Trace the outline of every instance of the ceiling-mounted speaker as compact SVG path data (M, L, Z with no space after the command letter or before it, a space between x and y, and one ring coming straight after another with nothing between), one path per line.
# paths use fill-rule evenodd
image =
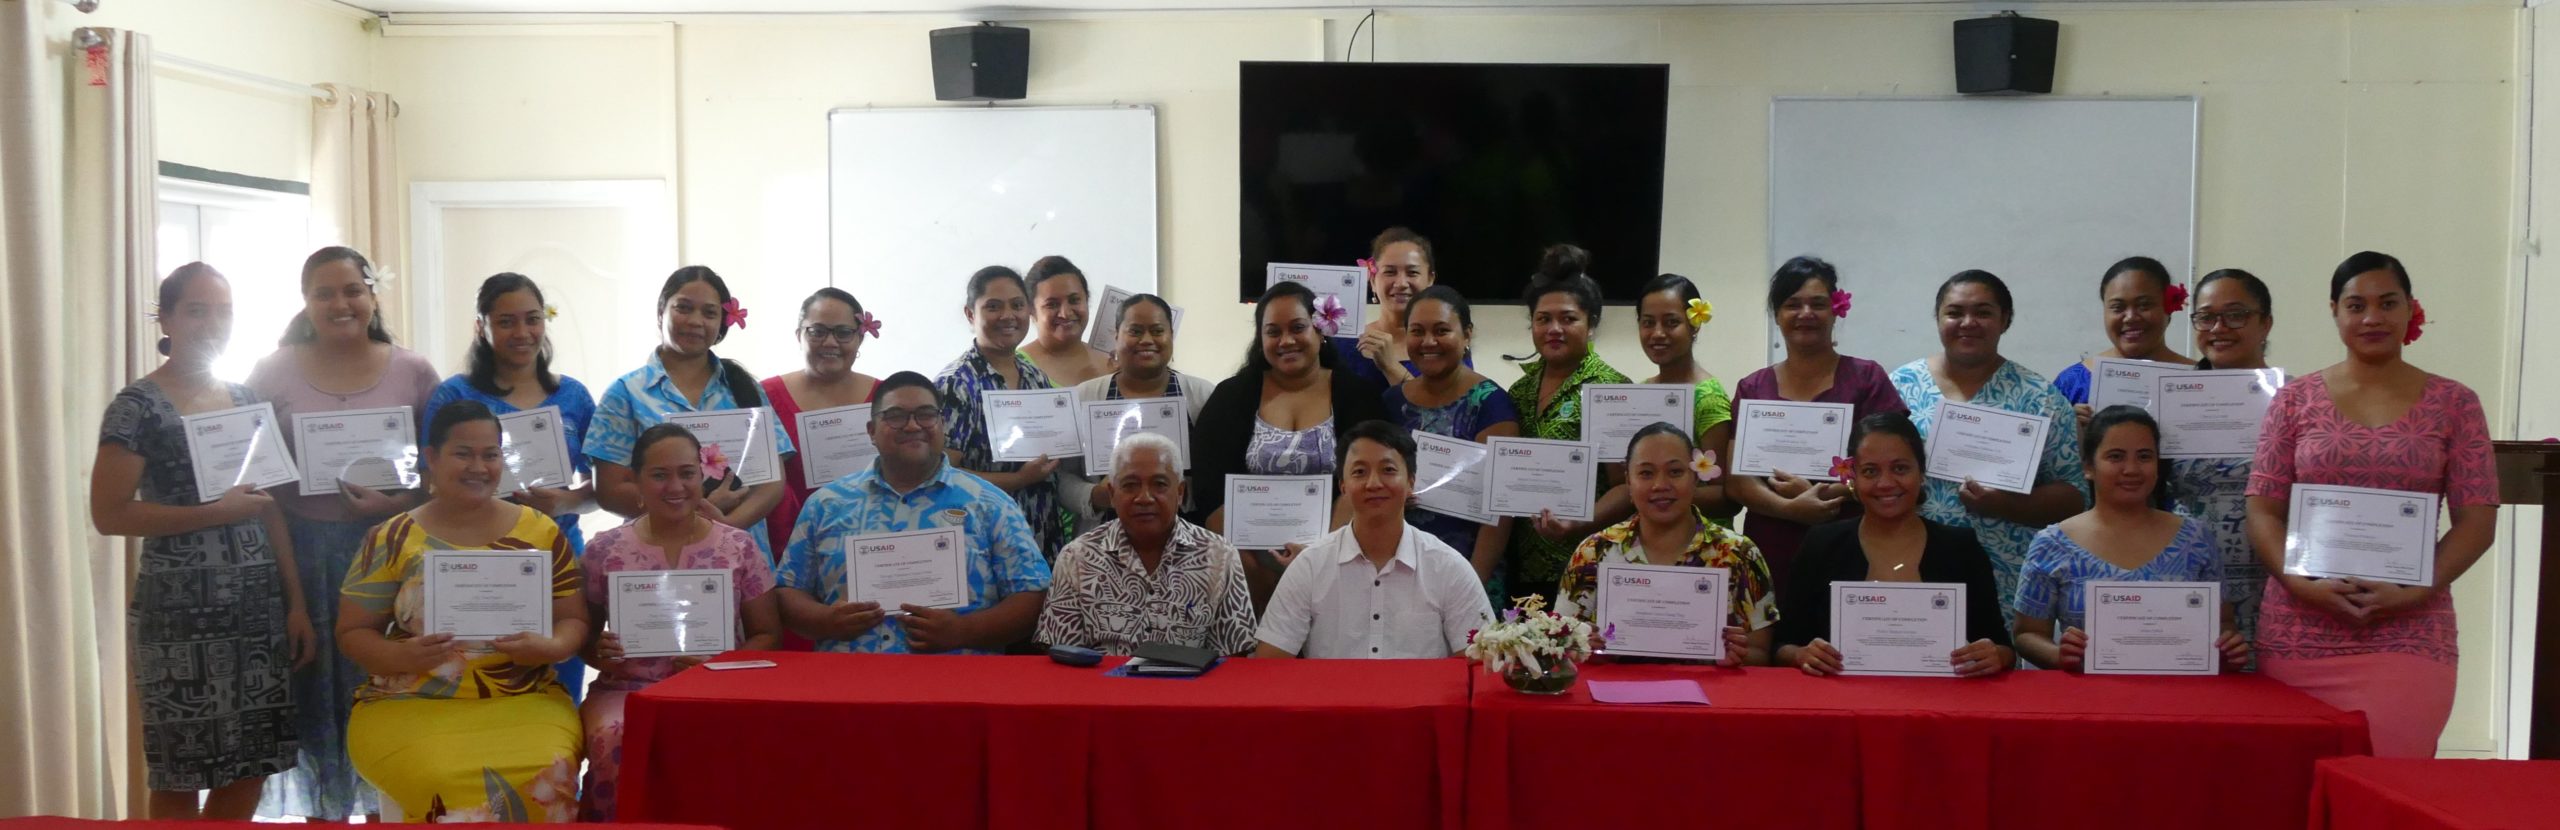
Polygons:
M1954 57L1958 92L1966 94L2008 94L2051 93L2056 61L2059 25L2055 21L2022 17L2011 11L1996 17L1959 20L1954 23Z
M1028 60L1029 29L988 24L941 29L930 31L930 49L936 99L947 101L979 101L1018 100L1026 97Z

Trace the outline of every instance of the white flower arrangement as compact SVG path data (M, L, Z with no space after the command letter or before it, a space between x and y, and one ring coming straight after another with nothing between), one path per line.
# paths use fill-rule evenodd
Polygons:
M1515 601L1515 607L1504 611L1501 620L1471 633L1463 654L1496 674L1503 674L1516 667L1532 677L1542 677L1557 666L1586 660L1592 655L1593 627L1581 619L1556 614L1546 610L1542 599L1532 596ZM1601 632L1601 639L1608 639L1610 632Z

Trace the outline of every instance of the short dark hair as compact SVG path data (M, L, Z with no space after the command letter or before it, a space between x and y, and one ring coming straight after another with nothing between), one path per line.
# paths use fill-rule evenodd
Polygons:
M1786 300L1801 290L1806 283L1820 279L1829 290L1837 290L1840 284L1836 268L1826 261L1812 256L1796 256L1781 264L1772 275L1767 300L1769 310L1773 315L1783 306Z
M486 405L474 400L462 399L442 405L430 420L426 434L428 448L439 448L444 445L452 430L462 424L479 421L485 421L495 425L500 423L498 418Z
M1594 327L1598 325L1602 312L1601 292L1596 282L1587 275L1590 261L1590 254L1580 247L1569 244L1558 244L1547 247L1523 297L1523 302L1533 319L1539 301L1549 294L1560 293L1568 294Z
M1253 314L1253 335L1240 376L1249 375L1257 380L1271 368L1262 351L1260 341L1262 329L1270 307L1279 301L1292 300L1301 303L1311 318L1315 313L1316 293L1305 284L1293 280L1280 282L1270 286L1256 302ZM1318 337L1317 349L1318 366L1327 369L1336 368L1341 361L1330 344L1330 338Z
M932 379L913 371L899 371L881 380L875 387L871 399L876 404L871 411L871 422L878 423L880 409L878 405L884 403L889 394L897 390L911 387L925 389L934 395L935 405L939 408L946 407L939 388Z
M2146 256L2132 256L2120 260L2110 266L2103 274L2098 289L2102 298L2108 286L2119 277L2128 274L2137 274L2151 277L2164 294L2174 280L2165 265L2153 258Z
M511 394L513 390L498 386L496 360L489 332L485 331L470 344L467 360L467 383L484 394L501 397ZM493 311L496 300L508 293L520 290L532 291L538 307L548 308L543 292L532 279L516 272L502 272L484 279L478 290L475 307L477 314L484 318ZM558 391L558 380L550 371L552 348L546 332L535 355L535 379L546 395Z
M1933 300L1933 306L1943 306L1945 298L1951 289L1962 284L1975 284L1984 286L1992 293L2004 319L2015 319L2014 303L2011 292L2001 279L1988 271L1972 269L1957 273L1942 283Z
M698 454L700 447L700 440L692 431L681 425L671 422L662 422L644 430L635 440L631 455L631 467L636 470L641 466L648 450L657 444L669 440L682 440L694 445Z
M2379 270L2388 271L2396 278L2403 294L2415 298L2411 279L2401 260L2391 255L2367 250L2351 255L2340 263L2333 273L2329 291L2329 298L2333 303L2341 297L2345 285L2355 277L2364 273Z
M1404 243L1414 244L1418 248L1426 267L1436 273L1436 258L1432 244L1426 237L1406 227L1396 226L1387 228L1374 238L1370 247L1370 258L1375 259L1382 256L1385 249L1395 244Z
M1397 453L1409 474L1415 463L1417 447L1408 430L1398 424L1374 419L1361 422L1342 434L1337 446L1334 459L1335 479L1339 483L1347 466L1347 457L1353 443L1364 439L1386 446Z
M1010 267L999 265L989 265L975 271L967 282L967 303L973 305L984 296L990 286L1000 280L1011 281L1023 292L1027 300L1030 292L1022 277Z
M1640 290L1639 297L1665 291L1672 291L1685 308L1687 302L1700 299L1702 296L1693 281L1686 277L1675 273L1663 273L1647 281Z
M1039 285L1054 277L1073 276L1084 291L1091 292L1090 284L1085 274L1066 257L1058 255L1048 255L1035 261L1023 278L1026 297L1035 293Z
M2269 288L2262 280L2246 270L2228 268L2213 271L2198 280L2195 286L2196 304L2202 304L2201 295L2207 287L2218 281L2229 280L2237 281L2241 286L2259 305L2258 313L2272 319L2274 315L2272 295ZM2209 370L2214 368L2209 357L2199 357L2197 369Z
M339 261L352 261L358 269L368 293L376 295L377 303L367 327L367 336L371 341L389 344L395 342L385 326L378 301L377 278L369 260L355 249L343 246L330 246L319 249L307 257L301 272L301 285L306 292L312 275L320 268ZM305 310L295 314L288 323L285 333L279 340L279 348L314 342L318 335Z
M1636 447L1648 438L1664 435L1671 435L1679 437L1685 446L1694 451L1696 447L1688 429L1670 422L1657 421L1640 429L1630 437L1626 449L1626 455L1631 460L1635 454Z
M2167 472L2156 456L2161 432L2158 424L2146 410L2137 406L2118 404L2100 410L2092 416L2090 424L2081 437L2081 450L2084 466L2095 465L2098 450L2108 432L2115 427L2130 425L2140 426L2150 433L2155 454L2155 484L2150 503L2154 508L2165 509L2171 504Z
M1424 301L1436 301L1449 306L1458 319L1462 330L1471 334L1473 329L1470 305L1459 290L1447 284L1434 284L1417 295L1412 302L1418 304Z
M1917 428L1905 413L1891 412L1871 415L1859 420L1854 426L1848 442L1849 451L1853 456L1866 438L1875 435L1897 438L1906 443L1921 470L1925 473L1927 455L1926 442Z

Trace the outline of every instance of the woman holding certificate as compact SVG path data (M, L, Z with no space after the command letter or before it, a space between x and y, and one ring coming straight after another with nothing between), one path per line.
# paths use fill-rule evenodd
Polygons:
M2258 645L2260 671L2342 709L2364 711L2371 725L2376 756L2432 758L2453 702L2458 661L2455 612L2449 588L2492 543L2498 488L2482 405L2470 388L2407 363L2402 348L2418 338L2425 319L2404 266L2394 257L2369 251L2355 254L2336 267L2330 287L2332 317L2349 358L2284 386L2267 410L2247 493L2249 535L2272 579L2263 592ZM2372 552L2357 558L2382 570L2406 567L2419 585L2388 582L2287 565L2312 553L2325 563L2348 558L2335 550L2288 550L2289 540L2353 537L2361 529L2367 536L2348 540ZM2358 512L2370 529L2309 522L2294 513L2305 488L2329 490L2329 499L2349 502L2377 491L2404 507ZM2414 506L2436 496L2452 511L2451 528L2437 538L2435 511Z
M2069 403L2041 376L2000 355L2000 339L2016 318L2011 293L1996 275L1972 269L1950 277L1936 293L1936 317L1943 352L1896 368L1890 377L1919 432L1926 437L1947 427L1938 421L1941 404L1970 407L1960 432L1975 458L1990 456L1996 463L1976 463L1963 475L1941 469L1927 483L1921 514L1932 522L1972 531L1991 558L2000 588L1992 603L1999 608L2014 591L2018 570L2037 530L2085 510L2087 486L2079 454L2077 425ZM2044 422L2040 446L2025 428L2014 435L1985 425L1992 419ZM2008 479L1984 483L1976 476Z
M324 455L301 436L297 421L321 434L369 433L381 436L361 466L353 463L367 442L349 442L327 454L349 458L342 474L306 468L300 492L283 494L292 551L322 656L312 666L295 673L293 687L302 759L293 770L271 778L259 813L336 821L374 810L372 792L358 780L345 751L347 722L363 673L336 647L337 594L371 526L422 501L413 469L416 416L440 379L429 360L394 343L380 316L373 269L363 255L346 247L327 247L310 254L300 272L304 309L289 323L278 350L260 361L246 383L260 399L271 403L298 461L310 468Z
M1348 371L1316 326L1316 294L1300 282L1283 282L1269 287L1254 307L1256 339L1237 375L1218 383L1201 410L1192 434L1194 522L1234 540L1247 538L1245 525L1278 526L1310 511L1254 516L1231 515L1227 498L1230 476L1329 476L1334 473L1341 438L1354 424L1384 419L1383 390ZM1250 549L1239 546L1258 609L1267 599L1294 555L1279 545ZM1334 507L1322 525L1297 528L1296 537L1312 541L1350 518L1337 484L1317 483L1311 496Z
M804 453L825 453L825 442L814 443L801 432L800 415L805 412L867 404L879 379L853 370L858 353L870 337L878 336L880 324L851 293L832 287L820 288L803 301L795 333L803 348L804 369L762 380L760 388L794 447ZM771 551L783 551L796 525L797 517L807 497L827 481L809 481L804 463L784 464L785 487L780 501L767 519L766 537ZM869 418L845 418L844 427L858 433Z
M203 463L187 417L254 405L251 389L217 380L211 367L228 342L232 318L231 287L222 275L201 262L182 265L160 283L155 313L165 363L117 394L105 411L91 482L90 515L100 534L143 538L128 620L142 718L150 819L249 819L265 781L297 762L288 677L315 657L313 630L282 515L271 498L250 482L219 489L219 498L205 498L199 471L222 474L214 483L240 478L239 471ZM208 583L227 586L218 596L199 589Z
M1626 384L1628 377L1606 363L1591 346L1589 336L1601 319L1600 289L1586 274L1590 255L1574 245L1549 246L1523 299L1530 311L1530 331L1538 357L1521 365L1522 376L1509 390L1514 401L1532 404L1522 412L1521 428L1525 437L1564 441L1583 441L1582 387L1589 384ZM1542 516L1534 520L1535 533L1514 533L1510 547L1508 590L1515 596L1538 595L1552 603L1552 590L1575 546L1590 533L1626 518L1632 511L1620 492L1616 500L1593 505L1590 522L1573 522Z
M1491 437L1520 435L1519 412L1506 390L1463 363L1474 334L1469 304L1455 288L1432 285L1407 305L1403 349L1416 369L1415 376L1386 390L1385 407L1405 430L1482 444ZM1488 599L1506 597L1501 569L1513 523L1511 518L1476 515L1463 516L1432 510L1427 505L1407 518L1413 525L1468 556L1488 590ZM1476 504L1469 513L1482 514L1480 468ZM1417 477L1417 488L1435 484L1427 477Z
M1801 256L1788 260L1773 273L1768 294L1768 307L1787 354L1781 361L1744 377L1735 387L1735 405L1738 410L1758 401L1774 404L1807 403L1851 406L1850 424L1877 414L1906 412L1884 368L1873 361L1838 353L1833 330L1849 313L1851 299L1833 266L1817 257ZM1779 468L1767 477L1736 474L1726 478L1726 493L1750 512L1743 528L1769 565L1773 585L1784 587L1807 528L1856 514L1857 504L1844 481L1827 483ZM1727 466L1738 467L1742 459L1737 455Z
M1029 301L1033 335L1020 352L1058 387L1072 387L1110 372L1115 357L1086 343L1089 306L1093 298L1086 275L1066 257L1054 255L1038 258L1023 277Z
M1661 274L1644 284L1637 308L1639 341L1648 359L1657 367L1657 374L1636 383L1692 386L1694 415L1687 427L1700 450L1724 461L1732 458L1733 418L1732 400L1723 384L1699 365L1694 355L1695 340L1713 316L1713 305L1704 300L1692 281L1678 274ZM1724 479L1698 482L1692 489L1698 510L1728 529L1740 505L1729 497Z
M1861 517L1818 526L1807 533L1794 580L1782 587L1775 661L1817 676L1840 674L1850 668L1841 647L1832 637L1856 638L1855 620L1835 620L1835 583L1924 583L1962 585L1964 599L1950 635L1910 656L1937 672L1967 677L1993 676L2012 667L2016 657L1999 609L2001 602L1989 560L1972 532L1928 520L1919 510L1926 478L1924 438L1910 420L1899 413L1862 418L1852 436L1849 479L1863 510ZM1890 660L1861 660L1891 671Z
M2246 529L2247 500L2245 492L2252 467L2250 455L2168 459L2170 492L2178 513L2204 521L2220 549L2224 583L2224 601L2232 607L2236 629L2244 641L2256 642L2258 612L2268 572L2259 562ZM2284 374L2267 363L2267 342L2274 324L2271 293L2263 281L2243 269L2219 269L2198 280L2193 318L2197 348L2202 355L2196 368L2213 371L2254 371L2267 381L2279 385Z
M769 650L778 646L782 629L772 570L747 532L705 518L695 504L701 499L701 447L690 431L672 423L645 429L632 450L644 494L645 513L635 521L600 534L581 559L584 599L589 617L606 631L592 639L590 655L601 674L581 710L588 764L580 801L582 821L609 822L614 819L626 700L630 694L701 663L719 650ZM687 571L663 582L683 585L686 592L709 571L724 574L729 595L716 613L687 608L687 616L621 621L611 617L616 591L638 589L632 580L615 580L614 573ZM689 631L707 620L717 625L724 616L728 627L712 632L715 642L701 649L654 634L661 630ZM676 656L627 656L634 652L665 654L671 645L686 653ZM626 640L624 633L637 630L644 637ZM642 595L652 599L664 592L651 590Z
M1158 295L1141 293L1126 299L1118 308L1101 310L1105 318L1119 321L1115 332L1118 367L1111 373L1082 382L1075 387L1078 401L1087 402L1171 398L1180 399L1186 420L1195 421L1213 389L1210 381L1175 371L1170 367L1174 346L1171 307ZM1075 510L1078 528L1098 528L1108 519L1113 497L1108 482L1087 472L1088 458L1061 472L1060 484L1065 503Z
M2166 483L2160 474L2159 427L2147 412L2119 404L2099 411L2084 438L2082 452L2095 494L2094 508L2039 532L2031 545L2014 601L2016 647L2023 659L2042 668L2080 670L2090 649L2087 587L2093 582L2222 582L2220 549L2208 524L2167 511ZM2228 601L2193 610L2217 636L2194 638L2186 657L2201 671L2204 648L2217 650L2225 670L2236 670L2245 663L2249 646L2232 625ZM2148 668L2175 670L2174 664Z
M348 743L357 771L382 794L384 818L409 822L569 822L577 815L576 777L581 749L579 715L552 667L583 647L590 630L578 563L554 522L539 510L502 501L495 490L505 469L499 418L477 402L463 401L446 406L429 425L425 469L430 500L372 529L344 588L337 620L340 648L369 674L352 712Z
M964 315L976 332L972 347L941 370L934 379L945 404L953 408L948 417L947 452L951 462L1015 496L1045 557L1053 557L1074 534L1072 516L1058 503L1058 489L1053 475L1061 460L1045 452L1024 455L996 445L987 392L1055 389L1048 376L1017 349L1026 335L1028 295L1023 278L1008 267L987 265L969 278ZM1072 390L1057 390L1065 400L1024 407L1036 413L1052 408L1066 411L1046 414L1053 428L1036 432L1066 439L1073 438L1072 419L1076 417ZM1022 431L1025 444L1034 440L1035 431Z
M1692 492L1717 466L1692 446L1685 431L1666 422L1641 429L1628 445L1628 487L1637 512L1635 517L1611 526L1585 540L1576 549L1558 585L1559 613L1593 621L1597 630L1611 622L1600 603L1601 567L1626 564L1725 569L1729 601L1719 604L1729 612L1713 621L1714 633L1724 641L1722 666L1769 665L1778 611L1767 566L1750 540L1707 519Z
M731 419L749 431L740 451L729 452L729 475L719 477L701 506L719 521L751 532L760 546L769 544L763 527L768 515L782 500L786 484L779 471L765 470L763 481L746 483L760 455L788 469L795 447L785 430L772 424L766 400L753 374L734 361L721 358L711 351L733 328L745 325L747 312L712 268L696 265L679 268L664 281L656 303L660 341L645 365L617 379L602 397L582 447L596 469L598 503L617 514L632 519L646 513L630 450L640 431L668 420L719 412L758 411L758 415ZM758 440L773 442L768 454L750 446Z
M2054 386L2073 404L2079 426L2085 430L2093 414L2094 382L2098 359L2118 359L2173 364L2190 364L2190 360L2174 351L2165 341L2172 315L2185 308L2188 292L2171 277L2162 262L2146 256L2132 256L2112 264L2101 278L2102 326L2110 341L2110 348L2063 369L2054 379Z
M1361 262L1368 276L1368 291L1379 299L1380 313L1356 334L1328 338L1336 351L1344 357L1344 368L1380 387L1393 387L1413 378L1419 371L1416 361L1406 349L1409 310L1422 292L1436 284L1435 256L1429 239L1401 226L1388 228L1373 239L1369 258ZM1470 357L1462 352L1457 359L1469 363Z

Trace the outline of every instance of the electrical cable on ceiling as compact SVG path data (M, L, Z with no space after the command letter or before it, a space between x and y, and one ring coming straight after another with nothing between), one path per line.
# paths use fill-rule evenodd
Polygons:
M1346 52L1343 60L1347 62L1352 59L1361 32L1377 14L1373 9L1366 14L1357 24L1346 43ZM1371 62L1375 62L1375 34L1371 38L1370 56Z

